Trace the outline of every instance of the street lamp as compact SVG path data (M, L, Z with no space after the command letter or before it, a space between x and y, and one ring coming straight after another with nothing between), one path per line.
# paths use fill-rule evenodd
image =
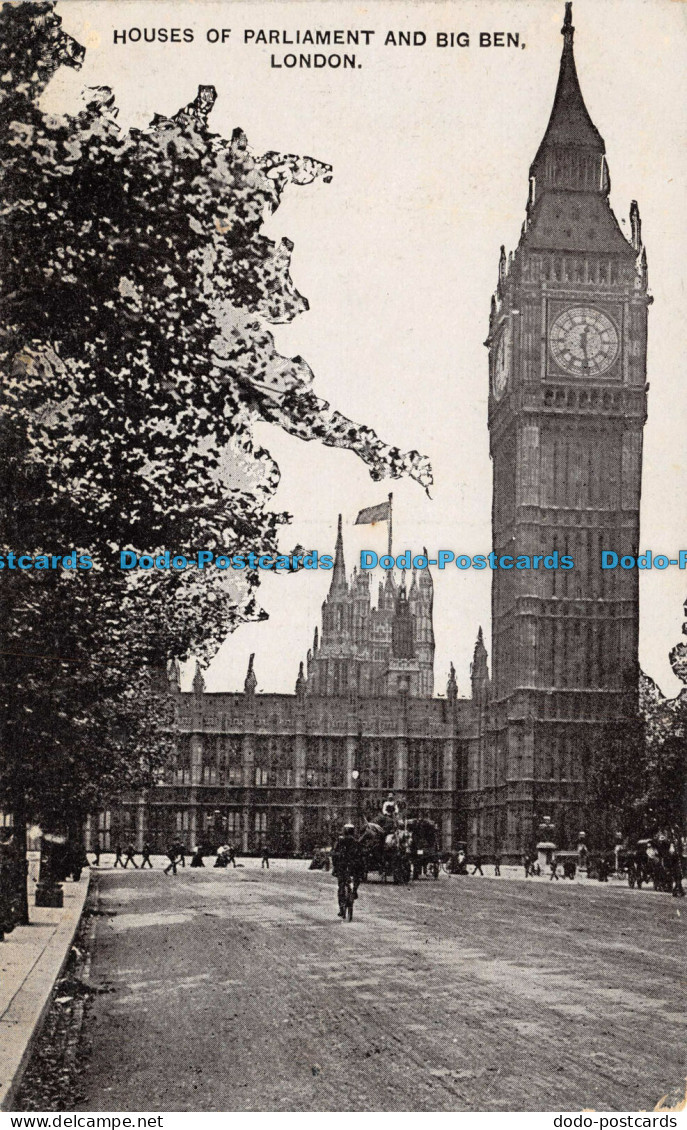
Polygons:
M213 846L218 846L224 843L225 838L224 831L225 819L220 809L214 810L213 833L216 844Z
M358 833L362 822L361 816L362 812L361 795L361 780L360 771L357 769L352 769L351 774L354 784L356 799L355 807L356 811L356 822Z

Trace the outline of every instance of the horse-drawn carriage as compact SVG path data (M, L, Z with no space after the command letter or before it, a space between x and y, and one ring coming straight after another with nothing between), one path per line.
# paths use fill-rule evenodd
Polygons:
M438 829L433 821L421 817L401 821L391 814L382 814L374 821L367 821L359 842L363 848L365 859L365 879L369 873L377 873L385 883L390 877L394 883L405 883L423 876L438 878L441 866Z
M365 865L363 881L366 881L370 873L377 873L385 883L391 877L394 883L407 883L411 877L411 868L409 847L410 833L387 818L380 817L379 821L367 821L359 842L363 850Z
M656 891L678 895L683 894L682 881L685 870L685 861L681 856L679 838L672 840L667 836L659 835L654 838L639 839L634 846L623 848L618 855L618 869L627 875L629 886L641 889L642 885L651 882Z
M411 836L409 844L412 874L413 879L430 876L437 881L441 868L441 859L438 828L434 822L426 818L419 818L406 821L406 827L410 832Z

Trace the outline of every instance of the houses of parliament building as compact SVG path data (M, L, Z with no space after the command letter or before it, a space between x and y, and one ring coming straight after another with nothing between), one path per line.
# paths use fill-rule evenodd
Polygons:
M177 710L177 756L165 781L141 797L130 797L92 823L102 847L134 837L162 850L177 834L189 845L222 837L248 852L267 842L273 852L305 854L329 842L342 822L374 813L389 790L411 815L427 815L439 825L444 849L465 840L469 850L515 859L532 845L544 813L555 823L559 847L574 846L579 830L595 835L589 785L601 756L610 758L636 708L639 675L637 570L601 570L601 549L637 556L643 427L646 417L647 263L636 202L630 210L631 239L624 236L609 203L610 179L603 140L585 107L574 62L571 4L566 4L560 71L551 116L530 169L528 200L519 244L509 256L502 250L489 320L489 437L493 467L492 544L499 556L558 551L575 559L572 571L495 569L492 584L492 654L488 658L480 628L474 648L469 697L460 697L453 670L442 675L442 697L434 697L433 583L428 569L408 577L388 574L373 603L369 574L346 575L340 522L331 587L323 606L322 627L295 679L294 694L257 694L252 658L242 693L206 693L199 669L190 692L181 692L175 664L168 675Z

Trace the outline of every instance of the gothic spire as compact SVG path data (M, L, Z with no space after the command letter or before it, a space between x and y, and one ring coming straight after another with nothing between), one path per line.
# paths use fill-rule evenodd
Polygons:
M197 659L192 686L194 694L203 694L205 690L205 685L200 664Z
M346 593L347 587L345 570L344 553L342 530L342 517L340 513L338 517L337 535L332 579L330 589L330 595Z
M244 684L244 693L247 695L254 695L257 685L257 679L254 670L254 653L251 653L249 660L247 672Z
M457 697L458 691L455 668L452 661L450 665L449 675L447 685L447 698L451 701L455 701Z
M530 171L530 176L535 178L538 193L547 188L590 191L607 195L608 187L604 157L605 145L586 108L579 83L573 49L572 3L566 3L564 23L561 30L564 40L557 87L549 123Z
M428 567L420 571L420 581L419 579L420 588L433 592L433 585L431 571ZM426 559L429 560L429 556L426 545L423 549L423 554Z
M484 642L482 627L480 626L478 632L473 655L473 660L470 671L473 684L477 681L484 680L488 680L488 675L487 652Z
M171 659L167 668L167 676L170 689L176 692L181 689L181 671L179 663L176 659Z
M642 248L641 220L638 205L636 200L632 200L630 209L631 239L633 248L638 254Z

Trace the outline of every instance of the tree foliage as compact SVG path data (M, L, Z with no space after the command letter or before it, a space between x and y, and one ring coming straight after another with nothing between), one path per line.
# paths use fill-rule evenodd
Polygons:
M84 51L63 30L52 0L4 5L0 16L0 169L3 205L0 220L0 371L0 453L6 490L0 505L1 548L34 556L75 551L93 556L91 572L53 570L4 573L0 664L6 751L1 782L10 803L37 817L92 807L103 790L143 781L165 743L153 733L155 672L173 655L211 654L240 619L256 615L254 574L237 583L216 570L125 574L116 567L120 547L152 553L207 548L231 554L257 548L274 553L279 526L289 518L269 508L280 473L268 452L252 443L254 421L266 420L305 440L346 448L365 461L373 478L410 475L427 488L431 480L428 462L416 452L402 453L318 399L307 362L277 353L271 326L292 321L308 305L290 280L291 242L272 242L261 229L288 187L331 178L331 167L308 157L252 152L239 128L227 139L211 131L209 120L217 93L207 85L173 117L156 115L145 130L120 129L114 95L107 87L90 88L72 115L56 117L42 111L39 98L59 65L80 66Z

